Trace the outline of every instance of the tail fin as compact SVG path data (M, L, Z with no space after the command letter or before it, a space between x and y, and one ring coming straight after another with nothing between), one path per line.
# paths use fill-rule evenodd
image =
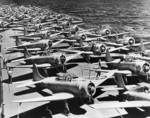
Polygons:
M145 52L145 47L143 43L143 40L141 39L140 51L143 52Z
M18 37L17 35L16 37L16 46L18 46L22 45L22 42L21 41Z
M28 35L28 33L26 27L24 27L24 36Z
M101 69L101 59L99 59L98 65L99 63L98 68L99 69ZM95 77L100 77L101 73L100 70L98 73L97 71L97 76Z
M82 47L83 45L83 41L81 37L79 40L79 46Z
M24 47L24 57L27 58L31 57L31 55L28 51L25 45Z
M116 43L119 39L118 36L118 32L116 30Z
M106 62L110 62L114 60L111 56L108 48L106 51Z
M38 81L44 79L44 77L40 74L38 69L34 63L33 64L33 81Z
M126 91L127 89L124 82L122 74L116 74L115 78L116 78L117 83L118 87L121 87L125 89Z

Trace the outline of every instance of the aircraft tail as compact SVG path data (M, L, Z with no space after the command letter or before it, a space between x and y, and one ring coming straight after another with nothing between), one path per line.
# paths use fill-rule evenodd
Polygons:
M34 63L33 64L33 81L38 81L44 79L44 77L40 74L38 69Z
M27 58L31 57L31 55L28 51L26 46L24 46L24 57Z
M22 43L18 36L16 36L16 46L20 46Z
M83 41L81 37L79 40L79 46L82 47L83 47Z
M116 43L119 39L118 36L118 32L116 30Z
M108 48L106 51L106 62L110 62L114 60L111 56Z
M142 53L145 52L145 47L143 43L143 42L142 38L141 41L140 50Z
M28 33L26 27L24 27L24 36L28 35Z
M118 87L124 88L126 91L127 89L124 82L123 75L121 74L116 74L115 78L117 83Z

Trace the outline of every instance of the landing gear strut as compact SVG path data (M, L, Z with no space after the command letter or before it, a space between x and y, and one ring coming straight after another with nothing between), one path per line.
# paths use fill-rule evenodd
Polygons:
M70 112L70 111L67 100L65 100L64 105L65 103L64 114L68 116Z

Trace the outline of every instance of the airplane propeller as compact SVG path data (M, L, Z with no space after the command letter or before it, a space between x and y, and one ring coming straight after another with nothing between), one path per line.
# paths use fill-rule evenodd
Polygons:
M135 43L134 39L132 38L130 38L129 41L129 45L131 45Z
M106 50L106 46L102 44L100 47L100 51L103 52L107 51Z
M146 74L150 69L150 65L147 63L146 62L143 66L143 70Z
M89 98L89 102L93 104L94 102L94 101L93 97L96 92L96 88L94 84L91 82L90 82L87 88L88 92L90 96Z
M64 73L65 71L66 73L66 68L65 64L66 58L64 54L63 53L60 57L60 61L62 65Z
M88 91L91 96L93 96L94 92L95 94L96 89L94 85L90 83L88 86Z

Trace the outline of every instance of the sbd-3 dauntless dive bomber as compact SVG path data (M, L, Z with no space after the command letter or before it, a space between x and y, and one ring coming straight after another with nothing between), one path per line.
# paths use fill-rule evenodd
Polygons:
M23 88L31 86L35 86L35 92L42 91L46 89L52 93L47 96L36 97L25 99L17 99L16 95L14 94L10 102L13 104L22 103L31 104L34 102L65 101L65 115L69 115L70 111L68 103L68 99L80 98L83 99L88 98L88 102L83 103L94 110L100 108L116 108L139 107L150 107L149 97L150 79L150 63L149 50L144 49L146 44L147 46L150 42L143 42L142 38L140 43L136 43L136 38L133 36L125 36L131 32L125 32L113 33L114 31L105 26L100 26L87 29L81 28L84 24L82 19L74 16L70 16L63 13L57 13L45 8L26 6L7 6L7 5L0 9L0 31L5 33L7 29L16 32L10 37L15 39L11 46L4 50L5 54L1 56L3 61L3 69L6 69L11 84L14 84L12 73L16 70L13 68L31 68L33 73L32 80L16 86L18 88ZM83 70L93 71L95 77L87 76L89 77L69 76L70 70L67 66L67 63L81 66ZM100 89L102 92L113 91L119 91L116 99L120 98L116 101L111 100L109 101L99 101L96 96L101 96ZM128 81L130 78L136 76L139 81L134 83L134 85L130 85ZM133 57L133 52L129 47L140 47L140 50ZM106 81L111 81L109 80L114 79L116 85L112 86L109 86ZM5 107L1 104L1 114L6 115L4 111ZM23 55L23 57L19 57L14 58L13 53ZM82 66L83 63L87 64L89 68ZM52 117L52 114L46 114L46 117ZM79 58L83 58L83 62L82 64ZM95 59L100 60L94 64ZM59 77L58 73L64 73ZM55 68L58 72L53 72ZM48 74L52 72L55 75ZM4 41L6 40L2 40L2 46ZM114 41L111 40L113 37Z

